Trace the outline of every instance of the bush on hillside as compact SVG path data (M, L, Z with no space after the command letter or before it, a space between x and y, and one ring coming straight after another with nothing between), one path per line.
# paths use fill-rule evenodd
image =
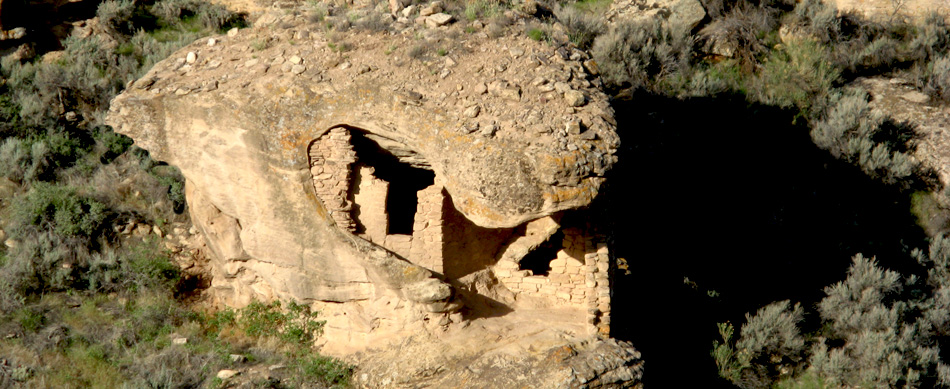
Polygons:
M839 78L841 72L832 64L828 47L810 40L789 41L781 50L773 50L768 56L759 73L752 78L749 93L753 99L764 104L787 108L796 108L806 116L810 115L816 105L820 109Z
M568 36L571 42L581 49L589 49L594 42L595 38L604 32L605 28L601 16L591 13L582 11L572 6L556 6L554 9L554 14L558 20L566 27Z
M759 57L769 50L772 44L766 40L767 35L776 28L777 20L773 11L767 8L748 6L741 6L734 9L720 18L715 19L698 33L705 42L706 51L710 52L715 47L732 52L731 58L738 59L747 72L751 72Z
M936 58L932 63L928 65L927 70L925 89L931 96L946 102L950 102L950 55L943 55Z
M770 358L751 359L746 365L739 363L740 352L728 356L723 365L741 367L740 373L727 370L723 377L742 387L770 387L795 388L819 386L846 387L930 387L950 384L950 369L940 360L940 351L936 336L943 335L932 330L938 322L943 324L950 293L942 291L950 285L943 285L932 293L922 287L916 277L904 278L898 273L880 268L876 261L858 254L854 258L846 279L825 289L826 296L817 306L822 325L820 332L803 337L796 325L801 319L801 311L787 310L788 302L775 303L761 310L754 316L749 316L735 348L751 355L761 345L783 344ZM946 250L935 251L932 244L931 252L942 263L947 263ZM808 356L800 361L775 355L797 355L805 350ZM950 247L945 237L937 237L934 242L939 247ZM753 327L751 333L768 336L747 336L746 327ZM731 344L725 336L725 344L715 344L721 348ZM745 377L757 378L752 382ZM942 279L928 281L940 283Z
M689 34L689 25L675 25L651 18L628 20L612 25L606 33L597 37L594 41L592 53L599 66L604 81L614 86L640 88L648 85L654 80L688 70L693 51L694 38Z
M832 98L831 108L812 126L811 136L816 145L828 151L837 158L846 160L858 166L868 174L882 179L886 182L893 183L911 176L917 171L914 159L905 151L906 143L913 135L913 129L897 126L871 110L866 92L860 90L851 90ZM894 127L894 131L885 131L888 126Z

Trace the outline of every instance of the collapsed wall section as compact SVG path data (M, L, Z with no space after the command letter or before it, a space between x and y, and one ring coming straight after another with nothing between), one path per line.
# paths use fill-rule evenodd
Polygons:
M608 247L604 238L587 226L562 228L559 233L550 234L550 238L560 240L554 243L560 248L554 252L539 249L537 253L550 255L546 258L531 258L535 253L527 254L530 249L521 251L526 253L519 257L503 256L491 270L503 285L515 294L516 298L528 298L543 301L553 306L570 306L585 309L590 332L609 337L610 327L610 269L610 259ZM540 271L537 263L526 263L540 260L544 265ZM517 246L520 242L514 241L511 246Z

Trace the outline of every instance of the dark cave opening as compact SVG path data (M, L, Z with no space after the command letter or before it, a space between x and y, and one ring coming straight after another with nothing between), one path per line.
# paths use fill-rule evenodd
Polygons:
M551 261L557 258L557 253L562 249L564 236L563 232L558 231L543 243L523 257L520 262L520 270L531 270L534 275L547 276L550 270L550 265Z
M397 234L412 235L418 203L418 192L434 183L435 174L430 170L418 168L401 161L393 154L368 137L360 130L351 128L351 141L359 162L375 169L374 176L389 183L386 198L386 213L388 217L387 234Z

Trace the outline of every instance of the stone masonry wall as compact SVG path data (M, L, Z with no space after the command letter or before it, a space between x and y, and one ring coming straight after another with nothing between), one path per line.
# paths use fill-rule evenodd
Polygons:
M418 192L418 202L415 215L412 235L388 234L388 216L386 211L389 183L376 177L374 168L356 162L358 158L351 142L351 135L347 129L338 126L314 142L309 150L312 175L317 196L326 207L338 225L407 259L414 263L440 273L443 271L443 208L447 198L441 185L432 185Z
M367 240L381 245L385 244L388 226L386 210L386 204L388 193L389 183L374 176L375 169L358 163L354 169L357 173L356 189L353 198L353 217L362 228L361 237Z
M355 232L355 224L351 215L352 203L348 200L351 178L351 166L357 159L356 154L350 142L351 136L345 128L339 127L332 129L314 142L309 149L311 170L316 194L339 227Z
M438 273L443 273L443 228L444 224L443 211L447 199L442 186L434 184L418 192L418 204L414 222L411 246L409 257L412 262Z
M551 261L548 275L536 275L530 270L520 270L519 264L508 260L501 260L493 269L495 276L514 294L546 299L554 305L562 306L567 305L585 309L590 332L605 336L609 335L610 316L609 253L607 246L596 237L586 234L584 230L577 228L566 228L562 231L564 236L561 249Z

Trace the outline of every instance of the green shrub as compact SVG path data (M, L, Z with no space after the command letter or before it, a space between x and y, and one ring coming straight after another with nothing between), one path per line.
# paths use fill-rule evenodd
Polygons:
M841 32L841 26L837 8L834 3L822 0L802 0L796 5L792 14L794 22L805 27L807 34L818 39L821 43L829 43L838 39Z
M731 324L719 322L719 331L724 343L714 342L713 355L719 369L720 375L742 388L767 387L772 378L783 373L769 368L771 365L792 366L801 361L806 344L797 326L803 319L804 311L797 303L792 307L789 301L773 303L758 310L754 316L746 313L746 323L741 329L741 334L734 346L731 342L734 330Z
M950 55L943 55L936 58L932 63L928 65L927 73L927 77L925 89L928 93L938 99L946 102L950 102Z
M112 33L116 35L129 34L136 30L133 24L133 16L135 12L135 3L131 0L108 0L99 4L96 14L100 23L108 29Z
M689 34L688 25L673 25L651 18L624 21L611 26L609 30L595 39L592 49L592 53L599 66L604 81L615 86L629 86L639 88L650 85L652 80L672 75L689 69L689 63L692 53L693 39Z
M917 60L926 61L930 61L945 54L950 47L950 27L944 15L935 12L931 12L924 18L922 23L916 26L913 40L909 43L909 48L911 52L910 57Z
M565 27L570 41L580 48L585 49L589 49L597 36L603 33L605 29L601 16L599 15L582 11L573 6L562 7L561 5L554 8L554 13L556 17Z
M776 27L777 21L773 10L761 7L745 6L739 6L723 16L714 20L700 31L699 34L705 42L706 51L711 51L714 46L732 52L731 57L737 59L747 72L751 72L759 57L769 50L774 43L766 39L771 31Z
M302 372L302 376L308 381L314 381L318 380L326 383L334 387L348 387L353 368L338 360L318 355L309 355L297 360L298 369Z
M258 337L273 337L294 345L308 345L322 333L322 329L325 322L315 320L317 314L310 311L309 307L292 302L287 305L287 311L282 311L282 305L278 300L268 304L253 300L249 305L240 311L238 323L249 336Z
M535 40L536 41L542 41L547 39L547 35L543 30L536 28L532 28L527 31L527 36L531 39Z
M765 104L786 108L796 107L807 117L811 112L812 107L817 104L821 106L839 78L841 71L832 65L829 48L811 40L790 41L780 50L774 50L768 56L761 70L752 80L750 93L753 99Z
M391 30L391 24L384 14L376 12L369 12L354 23L353 27L359 30L378 32L385 32Z
M36 183L28 194L17 197L11 205L12 210L11 225L11 235L18 236L25 235L28 230L51 231L65 237L79 237L88 239L97 236L107 217L106 210L103 204L91 198L80 195L72 188L43 183Z
M811 136L816 145L828 151L837 158L846 160L858 166L871 176L881 178L886 182L893 182L910 177L916 170L916 164L911 156L901 150L911 135L899 140L882 139L881 135L888 135L881 130L885 123L885 119L871 110L866 93L860 90L850 90L841 95L833 96L831 108L812 126Z

